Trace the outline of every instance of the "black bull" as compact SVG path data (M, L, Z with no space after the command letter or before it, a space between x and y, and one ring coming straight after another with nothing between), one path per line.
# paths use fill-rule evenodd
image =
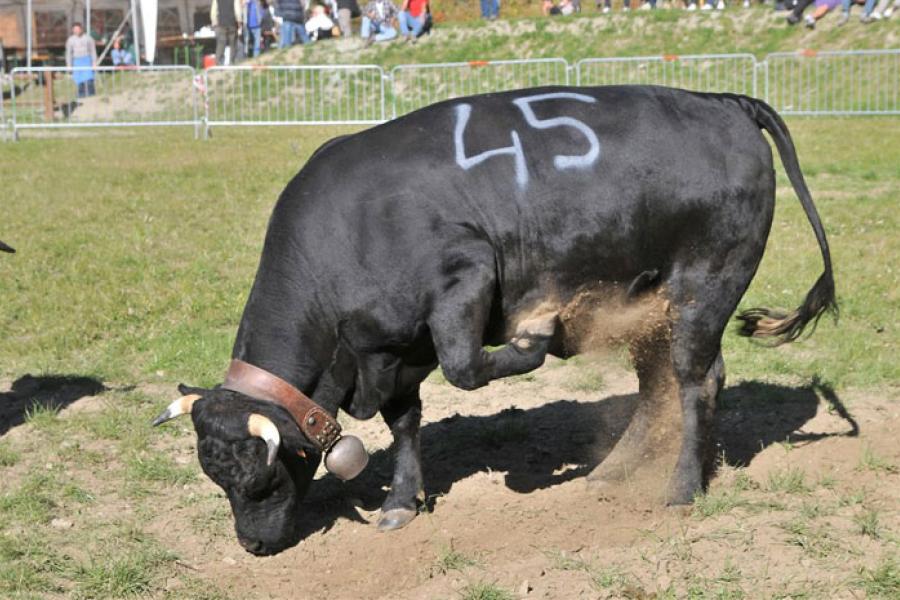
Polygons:
M759 129L769 131L818 241L826 268L798 310L786 315L758 308L741 313L744 335L770 336L774 343L796 339L806 324L836 307L828 246L785 124L767 104L744 96L693 93L657 87L603 87L599 88L544 88L463 98L437 104L361 133L333 140L319 149L282 193L271 218L258 272L241 321L232 355L287 380L335 416L340 409L361 420L380 412L394 435L395 470L379 526L390 530L411 521L424 488L419 452L420 382L439 364L450 383L465 390L540 367L547 353L567 355L582 349L578 320L590 319L593 331L604 326L603 303L579 302L592 293L619 306L655 298L659 324L630 336L641 386L641 405L651 407L663 391L661 380L672 382L682 410L681 448L667 494L670 503L688 503L705 483L712 411L724 378L720 343L723 332L761 261L773 215L775 183L771 149ZM321 457L282 408L225 389L182 388L195 399L191 409L202 469L228 493L240 542L253 553L270 554L296 543L300 505ZM262 414L276 424L281 440L276 461L267 466L267 445L246 431L250 413ZM641 452L614 452L596 475L611 478L640 459ZM637 417L619 445L639 445ZM581 316L573 304L595 307ZM485 344L503 346L488 353Z

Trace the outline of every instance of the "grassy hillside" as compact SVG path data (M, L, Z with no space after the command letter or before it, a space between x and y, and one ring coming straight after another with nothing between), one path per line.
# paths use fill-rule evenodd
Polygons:
M750 52L761 58L769 52L803 49L836 50L900 48L900 19L863 25L855 17L862 9L855 9L854 18L844 27L837 27L836 14L826 17L815 31L785 25L784 15L763 7L749 9L731 8L723 12L691 13L675 9L599 15L588 1L581 15L553 19L537 17L503 19L489 23L478 20L439 23L433 34L412 45L396 41L363 48L359 38L325 42L308 47L298 47L265 55L260 62L290 64L373 63L388 67L403 63L549 57L563 57L571 62L588 57L636 56L669 53L684 54ZM451 0L436 3L435 14L459 16L467 13L454 7L466 5L470 15L478 15L477 3L470 0L465 5ZM516 4L518 13L538 12L538 3Z

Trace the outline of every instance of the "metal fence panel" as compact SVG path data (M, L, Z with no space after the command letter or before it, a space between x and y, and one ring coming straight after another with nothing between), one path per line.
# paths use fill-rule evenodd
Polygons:
M193 69L183 66L119 68L115 67L75 68L57 67L15 68L11 73L13 87L11 101L12 122L13 130L35 128L93 127L167 125L197 125L199 121L196 96L192 89ZM80 95L76 78L81 78L88 73L93 73L94 95ZM84 92L88 85L82 84Z
M757 62L752 54L711 54L707 55L672 55L618 58L595 58L579 60L576 64L576 80L579 85L604 85L637 84L660 85L704 92L730 92L755 96L757 92L756 78Z
M475 94L510 90L528 87L569 84L569 65L564 59L558 58L543 59L482 61L447 63L398 65L391 72L392 115L395 117L443 100Z
M206 71L201 92L204 98L207 125L371 124L385 121L385 78L383 68L373 65L320 65L316 66L251 66L213 67Z
M787 115L855 115L900 114L900 49L860 51L803 51L792 53L773 53L766 57L765 97L776 110Z

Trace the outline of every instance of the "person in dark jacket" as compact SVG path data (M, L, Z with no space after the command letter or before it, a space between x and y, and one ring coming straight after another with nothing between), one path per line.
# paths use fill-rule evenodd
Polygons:
M338 8L337 13L339 27L341 31L341 35L348 37L352 35L351 22L351 18L360 15L360 9L357 0L337 0L336 4Z
M237 51L237 32L240 27L240 21L242 10L241 0L213 0L211 7L211 20L216 36L216 64L224 65L224 54L226 45L230 48L230 62L235 63Z
M278 0L276 7L276 15L282 18L281 29L281 37L279 47L284 48L292 46L298 38L303 44L307 44L311 43L304 26L305 17L303 5L301 0Z

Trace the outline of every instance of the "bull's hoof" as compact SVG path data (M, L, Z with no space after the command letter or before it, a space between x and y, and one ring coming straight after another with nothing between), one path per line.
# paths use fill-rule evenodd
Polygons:
M692 504L696 495L703 493L703 487L696 482L674 479L669 485L666 496L666 505L671 506L680 506Z
M395 508L382 513L377 525L378 531L390 531L399 529L410 523L417 515L417 511L412 509Z

